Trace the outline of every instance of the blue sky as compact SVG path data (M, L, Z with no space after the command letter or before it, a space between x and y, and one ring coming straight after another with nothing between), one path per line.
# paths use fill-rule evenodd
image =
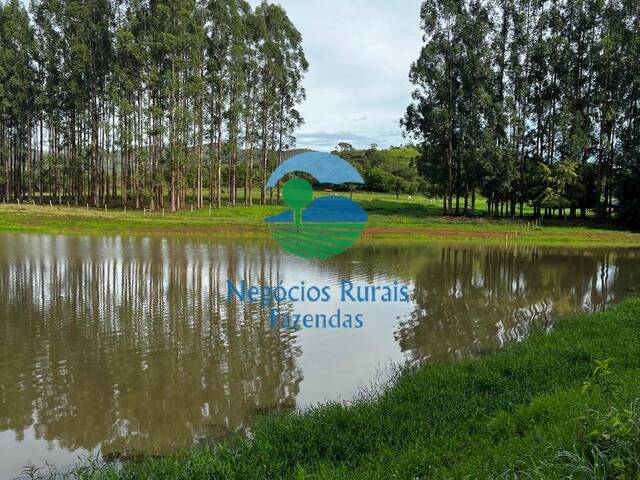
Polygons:
M306 123L296 134L298 147L329 151L340 141L346 141L357 147L365 147L374 142L381 146L398 145L407 141L402 138L399 121L410 101L411 86L408 79L410 63L417 58L421 45L421 33L419 29L419 0L271 0L281 5L302 34L304 47L310 67L304 82L308 98L300 107ZM250 0L252 5L257 5L260 0Z

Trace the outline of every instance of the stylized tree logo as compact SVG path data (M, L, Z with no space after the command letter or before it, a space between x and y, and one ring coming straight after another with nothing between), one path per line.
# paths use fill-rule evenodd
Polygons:
M303 209L311 202L313 195L313 190L311 185L307 180L300 178L293 178L284 184L283 193L283 199L286 205L293 209L294 215L294 223L296 226L300 226L302 222L301 214Z
M283 187L283 201L291 209L276 215L265 219L271 234L281 248L300 257L326 259L345 251L359 239L368 219L367 215L360 205L345 197L339 196L325 196L314 199L312 185L305 179L297 177L288 180ZM321 183L328 184L363 183L362 178L354 168L341 158L331 154L315 152L308 152L294 156L279 166L267 182L267 188L272 188L285 175L295 172L309 173Z

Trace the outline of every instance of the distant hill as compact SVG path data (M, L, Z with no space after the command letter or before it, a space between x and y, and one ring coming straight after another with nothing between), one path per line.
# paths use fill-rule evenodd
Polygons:
M283 151L283 161L295 155L306 152L312 151L311 149L301 148L297 148L295 149L294 149Z

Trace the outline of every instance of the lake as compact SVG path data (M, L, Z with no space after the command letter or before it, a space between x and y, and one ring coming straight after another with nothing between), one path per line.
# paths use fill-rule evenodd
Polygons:
M476 356L523 339L534 329L550 329L558 316L582 311L597 312L640 290L640 251L631 249L572 249L525 246L446 245L441 243L364 243L335 258L322 261L303 260L280 251L271 240L238 241L167 238L67 236L0 234L0 478L13 478L28 463L64 467L75 463L79 456L160 453L183 449L249 427L254 416L277 408L302 408L327 400L349 401L360 391L385 380L393 364L425 360L447 361ZM228 301L228 282L256 285L326 285L335 289L344 278L361 285L408 285L409 302L363 303L350 307L363 315L362 328L271 328L270 308L255 302ZM340 306L335 298L321 304L280 304L282 310L302 313L335 312Z

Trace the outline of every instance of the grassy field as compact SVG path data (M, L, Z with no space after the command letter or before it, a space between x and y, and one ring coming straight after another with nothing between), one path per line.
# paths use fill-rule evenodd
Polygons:
M252 428L251 440L244 437L230 438L216 446L171 456L126 462L123 468L88 466L79 469L73 474L85 479L262 479L271 478L320 479L513 478L638 479L640 468L640 299L631 299L605 313L575 316L560 320L552 333L539 333L504 351L461 363L424 365L402 371L384 390L365 394L349 406L333 403L304 412L284 413L265 416Z
M398 199L393 195L356 192L353 197L369 213L369 223L364 235L367 240L417 240L436 239L493 242L524 242L577 245L640 246L640 234L611 226L597 223L593 220L548 220L536 225L531 217L513 220L479 216L475 218L449 217L441 215L441 200L403 195ZM268 234L263 218L281 212L285 207L277 205L224 207L220 209L184 210L175 214L129 210L125 213L123 209L101 209L54 205L0 204L0 231L43 233L174 235L196 235L242 237L263 236ZM486 211L486 203L480 198L477 203L477 212L481 214Z

